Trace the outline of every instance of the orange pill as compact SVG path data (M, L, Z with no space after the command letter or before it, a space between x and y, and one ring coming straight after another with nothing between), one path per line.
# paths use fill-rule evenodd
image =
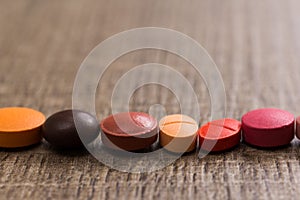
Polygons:
M38 143L42 140L41 134L41 127L45 121L45 116L40 112L29 108L19 107L10 107L6 108L0 108L0 147L10 148L23 147Z
M166 150L177 153L191 152L192 151L196 148L197 142L197 135L198 125L196 121L190 117L185 115L177 114L173 115L169 115L161 119L159 123L160 133L159 132L161 146L165 148Z
M226 118L227 119L222 119L216 120L209 122L201 127L198 132L199 138L199 144L201 145L201 149L206 151L217 152L225 151L230 149L236 146L240 143L241 137L241 123L238 121L234 119Z

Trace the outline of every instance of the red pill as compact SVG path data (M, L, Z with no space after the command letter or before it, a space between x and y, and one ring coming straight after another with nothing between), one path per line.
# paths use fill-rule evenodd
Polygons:
M200 145L201 145L201 149L214 152L223 151L230 149L239 144L241 139L241 123L235 119L231 119L227 118L228 119L222 119L209 122L201 127L198 132Z
M104 145L111 148L116 149L120 149L128 151L132 151L144 149L149 147L157 140L158 132L158 127L157 120L151 116L146 113L136 112L126 112L122 113L119 113L108 117L101 121L101 138Z
M243 140L247 143L255 146L262 147L277 147L281 146L288 145L294 137L294 116L290 113L286 111L278 109L272 108L266 108L264 109L259 109L251 111L246 114L242 117L242 122Z

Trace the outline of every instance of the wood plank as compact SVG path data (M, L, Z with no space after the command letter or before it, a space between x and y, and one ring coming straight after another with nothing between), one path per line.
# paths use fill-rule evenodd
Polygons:
M190 0L183 2L178 0L152 1L129 0L125 2L114 0L61 1L57 0L48 1L26 0L8 1L0 0L0 106L27 106L40 110L48 116L52 113L72 106L72 97L73 83L80 64L91 50L99 43L108 37L125 30L138 27L151 26L170 28L187 34L205 47L216 63L223 78L227 96L227 116L240 119L243 113L258 107L277 107L285 109L296 115L300 113L300 108L296 103L300 101L299 84L300 26L299 15L300 3L296 0L277 1L265 0L239 1L203 0L197 1ZM202 159L198 159L197 152L185 155L169 166L159 171L137 174L119 172L100 163L87 152L81 151L56 151L45 142L33 147L20 150L12 150L0 149L0 199L126 199L190 199L194 198L213 199L297 199L300 194L298 189L300 185L299 141L295 139L290 147L273 150L261 150L242 144L237 148L225 153L209 155ZM134 66L150 62L158 62L172 67L188 78L197 93L201 111L201 123L208 121L210 114L210 104L208 91L203 81L186 61L167 52L154 50L143 50L124 55L111 65L100 82L96 97L97 114L100 120L111 112L110 99L113 87L121 76ZM163 104L167 113L175 113L179 111L179 105L174 95L165 88L151 85L141 88L134 94L129 107L134 110L148 111L152 104ZM140 80L149 74L141 74ZM164 79L173 77L158 77ZM194 107L190 105L191 113Z

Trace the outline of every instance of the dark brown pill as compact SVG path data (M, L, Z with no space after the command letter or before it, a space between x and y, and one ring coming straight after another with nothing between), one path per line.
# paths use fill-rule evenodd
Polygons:
M146 113L136 112L127 112L123 113L119 113L108 117L101 121L101 139L104 145L110 148L115 149L120 149L128 151L133 151L138 150L145 149L151 146L157 139L158 133L157 120L151 116Z
M62 148L76 148L83 147L83 143L87 144L91 142L96 139L99 134L100 130L99 124L96 118L92 115L86 112L77 110L65 110L52 115L48 118L43 126L43 136L48 142L54 146ZM80 133L80 136L77 134Z

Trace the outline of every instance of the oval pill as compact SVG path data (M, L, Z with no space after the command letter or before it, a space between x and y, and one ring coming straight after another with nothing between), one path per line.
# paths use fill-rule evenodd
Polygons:
M40 142L42 138L41 135L41 127L45 121L45 116L40 112L29 108L21 107L10 107L6 108L0 108L0 147L10 148L23 147L35 144Z
M242 131L243 139L245 142L255 146L262 147L276 147L283 146L289 144L294 137L294 120L295 122L294 116L290 113L286 111L280 109L270 108L265 108L263 109L259 109L251 111L245 114L242 118Z
M156 142L158 135L157 120L153 117L146 113L138 112L126 112L122 113L118 113L110 116L102 120L100 125L101 127L101 139L103 144L108 147L114 149L120 149L128 151L132 151L144 149L149 148L152 144Z
M77 110L65 110L56 113L47 118L46 122L43 126L43 137L52 145L61 148L75 148L84 147L83 143L87 144L93 141L98 137L100 130L99 124L97 120L94 116L89 113L83 111ZM82 133L79 137L78 132Z
M159 131L160 141L160 145L166 149L166 150L177 153L191 152L192 151L196 148L197 142L197 137L198 125L196 121L190 117L185 115L177 114L173 114L175 115L170 115L166 116L160 120L159 125L160 133Z
M241 137L241 124L238 120L232 119L227 118L225 119L216 120L209 122L201 127L198 132L200 145L203 150L215 152L224 151L232 148L236 146L240 143Z

